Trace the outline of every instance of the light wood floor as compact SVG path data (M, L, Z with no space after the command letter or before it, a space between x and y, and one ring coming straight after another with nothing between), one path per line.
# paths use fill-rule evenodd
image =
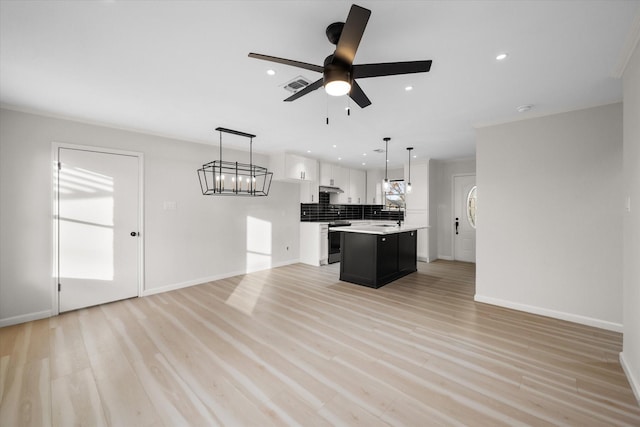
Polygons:
M337 281L337 265L319 268L299 264L255 273L153 296L123 301L0 329L0 426L89 425L132 426L179 426L360 425L367 426L490 425L640 425L640 411L617 359L622 344L620 334L473 302L475 270L472 264L441 261L420 266L420 271L377 290Z

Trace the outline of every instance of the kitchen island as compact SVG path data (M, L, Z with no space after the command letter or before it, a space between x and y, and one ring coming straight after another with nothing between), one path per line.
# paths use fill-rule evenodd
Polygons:
M419 229L428 228L424 226L415 226L384 224L346 227L341 232L341 245L340 280L370 287L378 288L410 273L417 271L417 234Z

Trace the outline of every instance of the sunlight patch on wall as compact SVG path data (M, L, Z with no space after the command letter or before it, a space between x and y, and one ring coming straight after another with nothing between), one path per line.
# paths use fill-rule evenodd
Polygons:
M272 264L272 222L259 219L251 216L247 216L246 233L246 272L252 272L271 268Z

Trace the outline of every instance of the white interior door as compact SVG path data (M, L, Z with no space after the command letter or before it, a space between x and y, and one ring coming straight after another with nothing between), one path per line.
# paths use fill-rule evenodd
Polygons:
M137 296L139 287L139 196L139 168L137 156L115 154L59 147L58 152L59 167L56 185L58 200L58 246L59 312L67 311Z
M463 176L454 176L454 216L453 220L454 240L454 259L469 262L475 262L476 239L475 226L476 191L475 182L476 177L473 175L467 175Z

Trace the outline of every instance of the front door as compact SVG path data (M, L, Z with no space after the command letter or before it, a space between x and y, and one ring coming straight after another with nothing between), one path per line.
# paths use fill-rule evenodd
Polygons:
M475 228L476 191L475 179L475 175L466 175L464 176L454 176L454 216L453 220L454 242L454 259L460 261L475 262L476 235Z
M137 296L139 287L139 217L139 158L135 155L127 155L58 147L58 171L55 186L57 197L58 254L59 312L67 311Z

